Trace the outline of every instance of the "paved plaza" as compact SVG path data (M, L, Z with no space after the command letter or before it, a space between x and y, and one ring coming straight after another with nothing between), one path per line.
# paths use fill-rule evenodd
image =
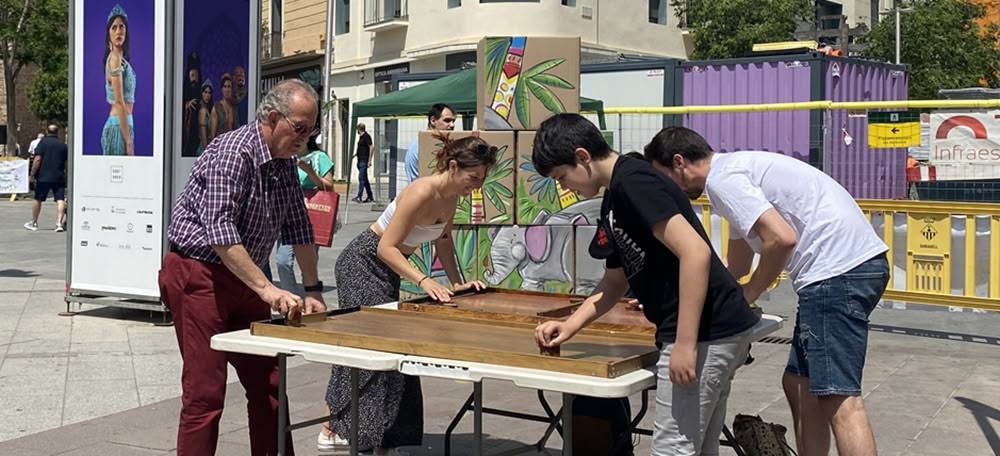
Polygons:
M30 201L0 202L0 375L0 455L173 455L180 399L180 359L172 327L157 326L161 315L144 311L84 305L75 316L59 316L65 309L66 234L43 230L28 232L21 227L30 214ZM880 307L875 313L863 388L882 455L1000 455L1000 314L934 311L911 305L906 311ZM729 405L729 421L737 413L759 414L767 420L789 425L790 415L778 382L788 353L789 322L770 342L753 344L754 363L738 371ZM445 429L472 390L472 384L424 378L425 432L424 446L406 449L415 455L442 455ZM321 416L329 367L291 358L289 374L292 420L300 421ZM332 249L321 249L321 278L327 285L327 304L337 303L332 267L340 250L379 215L369 205L346 203L346 219ZM219 455L247 455L249 450L243 394L240 383L230 383L218 450ZM488 451L497 451L535 442L545 429L538 423L486 416L484 426ZM506 382L485 382L486 406L543 415L534 391L519 389ZM794 296L785 282L763 306L768 313L794 318ZM457 428L452 447L454 455L471 455L472 417L468 415ZM315 455L318 425L294 433L298 455ZM43 205L40 229L53 219L54 204ZM637 455L648 454L648 436L638 439ZM557 433L546 445L556 455L561 444ZM549 394L549 402L558 406L559 395ZM651 412L641 426L649 429ZM638 397L633 397L633 409L638 409Z

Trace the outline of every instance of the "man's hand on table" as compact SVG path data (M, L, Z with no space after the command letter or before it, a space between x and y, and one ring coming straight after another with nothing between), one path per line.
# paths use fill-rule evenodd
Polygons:
M303 307L303 302L301 298L295 294L279 288L273 285L268 285L260 295L260 299L269 304L272 309L278 312L282 315L288 315L290 310L294 308L301 310ZM322 303L322 296L319 301ZM323 307L325 310L325 303Z
M327 308L322 292L307 292L305 296L304 305L304 314L326 312Z

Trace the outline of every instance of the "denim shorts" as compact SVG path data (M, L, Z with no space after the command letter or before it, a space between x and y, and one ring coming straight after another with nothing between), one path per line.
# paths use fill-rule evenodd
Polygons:
M889 280L889 266L884 252L841 275L807 285L798 291L799 303L791 349L786 372L809 378L809 393L819 396L835 395L856 396L861 395L861 383L867 348L869 321L868 317L880 300Z

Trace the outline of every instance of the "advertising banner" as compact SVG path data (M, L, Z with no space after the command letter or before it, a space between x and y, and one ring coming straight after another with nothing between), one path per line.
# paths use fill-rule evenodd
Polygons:
M209 2L194 0L178 0L177 28L179 59L175 64L179 74L174 75L176 86L175 143L181 145L174 150L174 172L173 193L174 199L182 191L195 161L214 138L245 125L254 118L257 94L257 75L256 52L251 52L257 41L255 37L260 28L254 27L254 38L250 32L250 23L256 23L258 2L247 0L218 0Z
M1000 111L978 111L976 112L954 112L932 113L930 117L930 143L928 162L936 169L936 181L953 180L994 179L1000 178Z
M125 296L158 298L157 274L162 256L164 160L164 110L165 0L75 0L74 5L74 105L73 166L70 185L72 230L70 290Z

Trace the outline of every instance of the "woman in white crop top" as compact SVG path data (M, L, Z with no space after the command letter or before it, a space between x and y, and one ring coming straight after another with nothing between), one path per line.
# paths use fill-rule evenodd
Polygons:
M444 132L436 138L446 145L436 153L435 174L417 179L404 189L369 229L360 234L347 245L336 262L335 270L340 308L376 305L398 301L401 277L416 283L435 300L449 301L453 292L471 288L482 289L486 286L477 280L464 281L457 266L451 230L458 199L481 187L490 167L495 164L497 149L476 136L452 140ZM358 449L373 449L375 455L404 455L397 447L421 445L423 433L423 402L419 379L396 372L378 372L362 371ZM334 367L326 395L326 401L333 418L318 436L318 450L333 451L349 448L349 443L342 436L351 435L346 412L350 403L350 369ZM433 241L451 285L450 289L429 278L409 262L408 258L421 243Z

